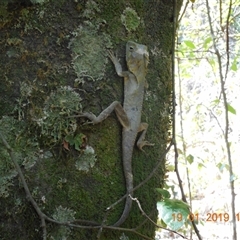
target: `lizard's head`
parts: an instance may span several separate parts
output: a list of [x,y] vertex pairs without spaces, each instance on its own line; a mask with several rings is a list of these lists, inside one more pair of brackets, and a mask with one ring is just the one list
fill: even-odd
[[128,41],[126,45],[126,60],[128,68],[131,72],[135,74],[141,69],[141,71],[144,71],[145,69],[145,73],[146,73],[148,62],[149,64],[149,54],[146,46],[141,44],[138,44],[134,42],[130,41]]

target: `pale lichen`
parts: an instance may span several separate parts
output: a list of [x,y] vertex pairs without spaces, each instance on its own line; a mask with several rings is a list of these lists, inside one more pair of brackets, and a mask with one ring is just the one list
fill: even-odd
[[[59,222],[66,222],[75,220],[75,216],[76,212],[68,208],[65,208],[60,205],[60,206],[56,208],[55,212],[53,214],[53,219],[54,219]],[[64,239],[68,239],[69,236],[71,232],[71,229],[64,226],[60,226],[52,233],[50,239],[58,240],[59,239],[63,240]]]
[[87,1],[87,2],[85,6],[85,9],[83,13],[83,17],[90,19],[93,19],[95,16],[95,14],[100,12],[99,6],[98,5],[95,1],[91,0]]
[[112,45],[110,40],[110,36],[104,33],[99,32],[96,26],[90,22],[86,22],[80,26],[73,34],[74,36],[70,42],[69,46],[73,52],[72,57],[72,63],[77,76],[76,83],[83,83],[86,81],[92,81],[104,79],[106,65],[108,62],[108,55],[106,49],[111,47]]
[[122,23],[125,27],[128,32],[135,31],[140,24],[140,16],[139,18],[135,10],[129,7],[127,7],[124,11],[122,15],[121,16],[121,21]]
[[58,206],[53,214],[53,219],[54,219],[60,222],[64,222],[76,220],[75,219],[74,215],[75,217],[76,212],[68,208],[65,208],[60,205],[61,206]]
[[80,95],[72,88],[68,86],[64,86],[66,87],[61,87],[51,93],[49,97],[45,101],[41,116],[35,119],[33,119],[41,129],[41,135],[48,139],[48,144],[51,146],[59,143],[59,141],[62,141],[65,136],[74,134],[77,128],[77,122],[76,118],[70,117],[77,112],[81,112],[82,107],[80,102],[81,100]]
[[87,146],[84,152],[83,153],[76,162],[75,165],[77,170],[87,172],[94,166],[97,159],[93,148],[91,146]]

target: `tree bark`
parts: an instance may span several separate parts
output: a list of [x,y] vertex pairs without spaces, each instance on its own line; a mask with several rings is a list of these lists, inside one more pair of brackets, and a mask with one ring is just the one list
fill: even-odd
[[[118,77],[108,55],[108,49],[112,49],[117,55],[126,71],[125,52],[126,41],[131,40],[147,46],[150,54],[150,62],[147,75],[148,87],[145,92],[142,116],[142,122],[147,122],[149,126],[146,139],[156,145],[152,147],[146,147],[144,152],[134,149],[132,162],[134,186],[140,184],[153,170],[165,149],[169,136],[170,128],[172,81],[171,71],[172,43],[175,37],[173,30],[174,0],[145,1],[141,0],[120,1],[116,0],[75,1],[65,0],[33,0],[21,1],[3,1],[0,5],[0,13],[3,20],[1,24],[1,47],[0,74],[2,81],[0,88],[0,113],[2,118],[0,128],[18,158],[31,193],[43,213],[60,221],[70,221],[72,215],[76,219],[82,219],[74,224],[89,226],[100,224],[110,226],[116,222],[123,212],[125,198],[106,213],[106,209],[125,195],[125,183],[121,155],[121,126],[113,112],[104,122],[96,125],[84,125],[84,119],[72,116],[84,111],[92,112],[97,115],[114,101],[123,102],[123,79]],[[0,227],[0,239],[42,239],[41,222],[33,207],[28,201],[6,150],[1,145],[0,150],[2,158],[0,165],[1,184],[0,191],[1,202],[0,209],[1,222]],[[138,204],[134,201],[129,217],[121,227],[125,229],[103,228],[100,233],[99,228],[70,228],[47,222],[47,239],[98,239],[119,239],[124,236],[130,239],[144,239],[144,236],[154,240],[155,227],[140,211]],[[153,221],[157,221],[157,214],[156,204],[159,198],[156,194],[155,188],[164,186],[165,162],[163,158],[161,165],[152,178],[134,192],[134,196],[139,202],[143,210]],[[178,0],[177,13],[182,3]],[[126,230],[138,227],[135,232]],[[75,99],[79,96],[79,102]]]

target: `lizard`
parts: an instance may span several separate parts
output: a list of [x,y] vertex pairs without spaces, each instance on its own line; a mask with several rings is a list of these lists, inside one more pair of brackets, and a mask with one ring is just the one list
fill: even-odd
[[109,51],[109,56],[115,67],[116,72],[119,76],[124,78],[124,99],[123,108],[119,101],[114,101],[111,105],[101,112],[97,117],[92,113],[85,112],[80,115],[89,119],[93,125],[99,123],[108,117],[113,110],[115,110],[118,119],[122,126],[122,155],[123,167],[126,184],[126,191],[128,195],[125,202],[125,206],[121,216],[117,222],[113,226],[120,226],[127,218],[130,212],[132,204],[133,188],[132,159],[132,155],[137,135],[140,131],[141,134],[137,142],[137,147],[142,151],[143,146],[147,145],[151,146],[154,145],[144,140],[148,126],[148,123],[141,123],[141,114],[144,95],[144,89],[147,84],[145,77],[147,72],[147,68],[149,60],[149,54],[146,46],[130,41],[128,41],[126,45],[126,61],[128,69],[127,71],[123,71],[120,63],[111,51]]

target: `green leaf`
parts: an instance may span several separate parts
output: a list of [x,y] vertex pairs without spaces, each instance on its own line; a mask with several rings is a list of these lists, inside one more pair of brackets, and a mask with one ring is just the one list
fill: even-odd
[[220,172],[223,172],[224,169],[227,169],[229,172],[230,168],[229,165],[224,163],[218,163],[217,166],[219,168]]
[[180,50],[181,49],[177,49],[177,52],[182,54],[182,58],[183,57],[185,56],[185,52]]
[[202,163],[198,163],[198,169],[202,169],[200,168],[205,167],[206,169],[206,166]]
[[80,147],[81,146],[83,141],[82,139],[84,135],[83,134],[79,134],[75,136],[72,135],[68,135],[65,137],[65,141],[69,143],[72,147],[74,144],[74,148],[79,151],[81,150]]
[[220,172],[223,172],[223,170],[225,166],[225,164],[219,163],[217,165],[218,169],[219,167]]
[[167,172],[168,171],[173,172],[175,170],[175,166],[173,165],[166,165]]
[[189,154],[186,159],[189,163],[190,164],[192,164],[194,160],[194,156],[190,154]]
[[69,143],[70,145],[74,145],[74,136],[70,135],[68,135],[65,137],[65,141]]
[[237,115],[236,114],[236,111],[228,102],[227,105],[227,110],[233,114]]
[[237,60],[235,57],[230,68],[231,70],[236,71],[238,70],[237,64]]
[[186,45],[187,46],[192,49],[196,48],[193,42],[189,40],[185,40],[184,42]]
[[184,224],[188,219],[189,213],[190,213],[189,209],[190,209],[189,205],[184,202],[180,200],[174,199],[165,199],[164,201],[160,202],[159,201],[157,205],[159,212],[159,217],[167,224],[168,228],[169,228],[175,231],[179,230]]
[[208,37],[207,40],[206,38],[203,44],[203,46],[205,50],[208,49],[208,44],[212,41],[212,37]]
[[215,68],[216,70],[216,63],[214,59],[210,58],[208,59],[207,60],[209,64],[210,64],[214,71]]
[[79,134],[75,136],[74,141],[74,145],[76,150],[81,151],[81,149],[79,148],[82,144],[83,143],[83,139],[82,141],[84,135],[83,134]]
[[218,105],[220,101],[219,99],[216,99],[211,102],[214,103],[216,105]]
[[177,151],[178,149],[178,154],[183,154],[183,151],[182,150],[178,148]]
[[166,189],[156,188],[156,191],[161,194],[164,198],[170,198],[171,197],[171,193],[170,195],[169,191],[165,190]]

